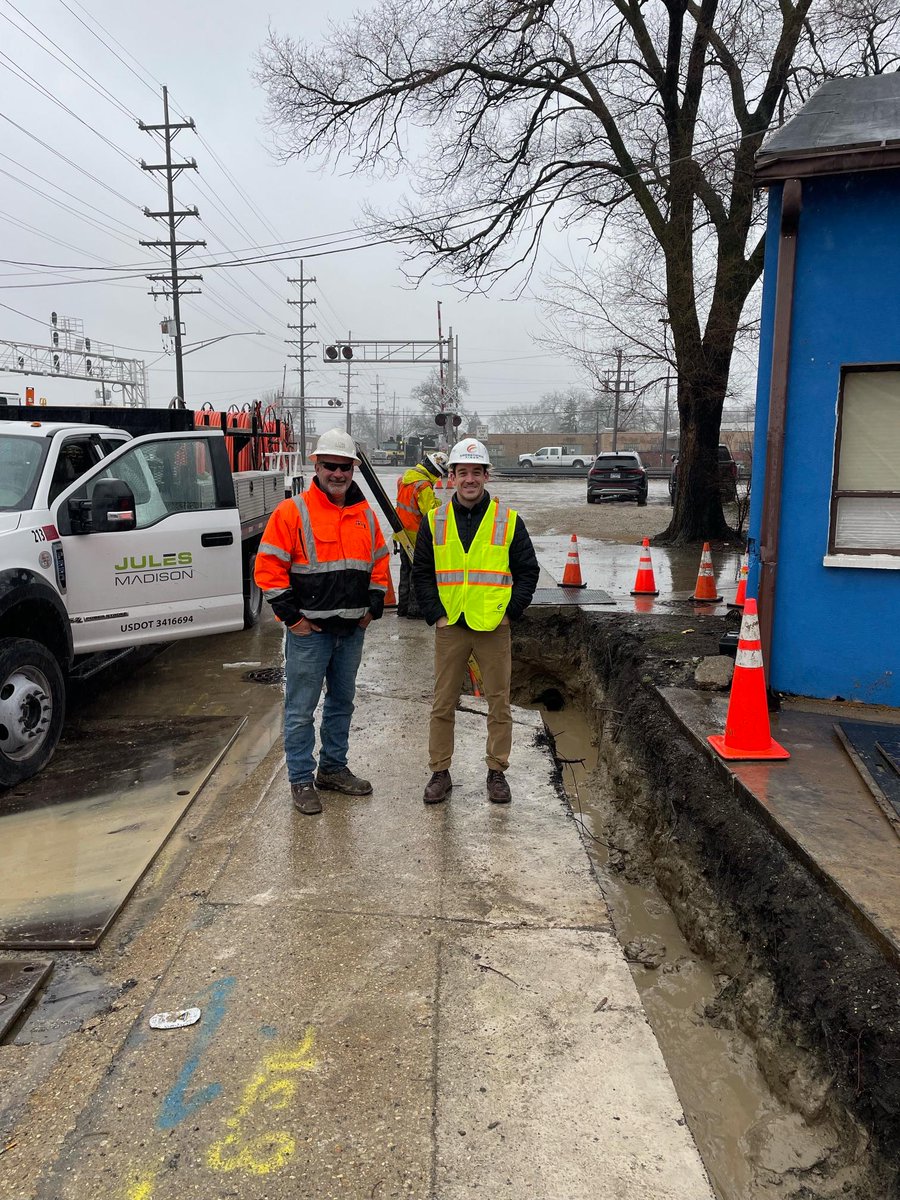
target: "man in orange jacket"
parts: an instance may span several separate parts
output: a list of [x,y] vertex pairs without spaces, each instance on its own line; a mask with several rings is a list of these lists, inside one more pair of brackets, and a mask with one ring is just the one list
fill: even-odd
[[[352,476],[359,459],[352,438],[338,428],[323,432],[310,458],[315,464],[315,477],[308,491],[280,503],[270,518],[256,555],[255,578],[276,616],[285,626],[284,748],[294,805],[301,813],[312,815],[323,811],[317,788],[352,795],[370,795],[372,784],[352,774],[347,764],[350,724],[354,706],[356,678],[361,659],[365,627],[382,615],[389,577],[389,552],[373,511]],[[320,728],[321,750],[316,774],[314,714],[324,682],[327,686]]]

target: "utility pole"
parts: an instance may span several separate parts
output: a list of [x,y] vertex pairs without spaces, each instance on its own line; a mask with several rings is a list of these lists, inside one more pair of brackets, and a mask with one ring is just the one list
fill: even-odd
[[316,343],[306,340],[306,332],[316,328],[315,323],[307,323],[305,319],[305,308],[316,303],[315,299],[305,299],[305,285],[317,282],[315,277],[304,277],[304,260],[300,260],[300,276],[296,278],[288,277],[288,283],[297,283],[299,290],[299,299],[288,299],[288,303],[299,308],[300,324],[288,324],[288,330],[298,331],[299,337],[284,339],[288,344],[298,347],[299,353],[287,356],[299,360],[299,404],[300,426],[300,450],[302,463],[306,463],[306,410],[305,367],[308,348]]
[[[352,436],[351,396],[351,359],[347,359],[346,390],[346,430],[347,434]],[[352,332],[348,330],[348,343],[352,342]]]
[[615,373],[615,383],[611,379],[612,372],[607,372],[606,380],[601,386],[604,391],[614,393],[613,429],[612,438],[612,451],[617,450],[617,444],[621,395],[636,391],[632,373],[628,372],[624,378],[622,367],[624,352],[620,349],[615,350],[617,362]]
[[185,282],[202,281],[202,275],[179,275],[178,262],[180,256],[195,247],[206,247],[206,241],[177,239],[176,232],[184,218],[200,216],[197,207],[175,210],[174,181],[186,169],[197,169],[196,160],[172,162],[172,144],[178,132],[185,128],[196,131],[193,119],[174,124],[170,122],[167,86],[163,90],[164,123],[160,125],[149,125],[139,122],[139,128],[150,133],[162,133],[165,146],[165,164],[148,164],[141,160],[141,170],[165,173],[168,203],[167,210],[154,212],[145,207],[144,215],[151,218],[167,220],[169,233],[168,240],[141,240],[139,244],[146,247],[168,248],[170,268],[168,274],[146,276],[150,281],[165,285],[159,291],[152,289],[149,294],[155,298],[160,295],[172,298],[174,322],[163,322],[164,331],[174,338],[175,347],[177,400],[184,405],[185,395],[182,355],[182,337],[184,332],[180,312],[180,296],[199,293],[200,289],[186,289],[182,286]]
[[662,447],[661,466],[665,466],[668,450],[668,425],[669,411],[671,374],[667,366],[665,382],[665,394],[662,437]]
[[375,436],[376,448],[380,448],[381,438],[380,415],[380,377],[376,375],[375,383],[376,393],[375,416]]

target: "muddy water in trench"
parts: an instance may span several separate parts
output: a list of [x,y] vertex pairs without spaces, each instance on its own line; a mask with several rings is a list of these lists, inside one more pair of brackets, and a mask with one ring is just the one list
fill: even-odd
[[741,1032],[715,1028],[701,1016],[704,1006],[714,999],[718,988],[715,973],[688,947],[666,902],[652,886],[633,885],[607,867],[608,854],[601,814],[592,806],[589,775],[597,768],[597,753],[587,721],[577,709],[569,706],[558,712],[540,711],[556,741],[556,754],[563,764],[563,783],[582,826],[589,852],[597,865],[619,939],[624,945],[638,938],[652,938],[665,948],[665,957],[657,970],[633,964],[634,978],[709,1175],[720,1200],[773,1200],[793,1194],[794,1188],[779,1181],[780,1167],[789,1166],[795,1155],[789,1137],[797,1132],[796,1118],[770,1092],[755,1063],[753,1047]]

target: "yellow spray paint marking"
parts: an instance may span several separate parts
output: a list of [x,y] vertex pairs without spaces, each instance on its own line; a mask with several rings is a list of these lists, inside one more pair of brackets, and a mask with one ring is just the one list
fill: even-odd
[[152,1200],[152,1191],[155,1178],[155,1173],[141,1178],[136,1178],[129,1184],[127,1194],[126,1200]]
[[241,1102],[226,1124],[229,1131],[224,1138],[210,1146],[207,1153],[207,1164],[211,1169],[225,1172],[237,1170],[263,1175],[279,1169],[285,1165],[295,1150],[295,1138],[286,1131],[268,1132],[249,1137],[244,1127],[253,1110],[281,1111],[287,1108],[296,1093],[296,1081],[289,1077],[292,1072],[314,1070],[318,1062],[313,1054],[314,1032],[310,1027],[295,1050],[276,1052],[264,1059],[259,1072],[246,1084]]

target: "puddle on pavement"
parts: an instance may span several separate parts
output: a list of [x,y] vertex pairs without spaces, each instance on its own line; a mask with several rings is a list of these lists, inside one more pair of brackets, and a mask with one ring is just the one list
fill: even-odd
[[713,1027],[701,1014],[719,991],[716,975],[688,946],[667,903],[652,885],[634,885],[610,867],[602,814],[592,803],[590,774],[599,766],[588,722],[577,708],[567,705],[558,711],[539,710],[555,741],[565,787],[599,875],[620,943],[639,943],[629,951],[666,948],[656,970],[632,963],[633,977],[719,1200],[768,1200],[797,1194],[789,1184],[786,1191],[772,1164],[791,1161],[795,1153],[788,1134],[797,1134],[797,1116],[773,1096],[757,1067],[753,1045],[741,1032]]

